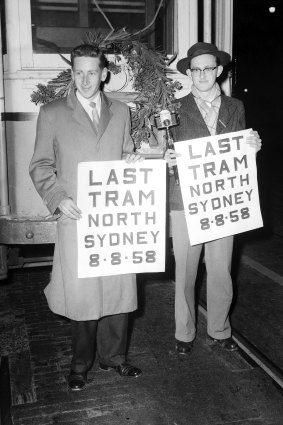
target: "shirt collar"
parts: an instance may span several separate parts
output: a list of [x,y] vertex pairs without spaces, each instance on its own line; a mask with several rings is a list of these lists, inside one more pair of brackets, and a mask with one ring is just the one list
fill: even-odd
[[84,108],[85,109],[91,109],[90,102],[94,102],[96,103],[96,107],[98,114],[99,115],[100,115],[101,105],[101,96],[100,91],[93,97],[88,99],[84,98],[79,92],[80,91],[76,90],[76,94],[77,98]]
[[219,86],[218,83],[215,83],[215,84],[211,90],[210,95],[209,97],[204,99],[202,96],[202,94],[193,84],[191,90],[194,96],[195,97],[201,100],[211,104],[214,100],[220,96],[221,96],[221,91]]

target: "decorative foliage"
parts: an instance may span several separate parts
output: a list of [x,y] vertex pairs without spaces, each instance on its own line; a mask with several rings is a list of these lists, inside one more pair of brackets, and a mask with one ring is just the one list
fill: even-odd
[[69,92],[72,86],[71,71],[70,69],[62,71],[57,77],[48,82],[46,86],[42,84],[37,84],[37,91],[31,93],[31,101],[36,104],[44,104],[48,103],[53,100],[66,96]]
[[[174,111],[178,106],[174,101],[174,92],[182,87],[179,82],[175,82],[168,76],[170,72],[168,59],[165,53],[151,49],[144,43],[137,38],[143,30],[133,34],[128,33],[125,28],[115,31],[111,24],[97,3],[95,2],[99,10],[103,15],[111,27],[110,33],[105,37],[95,31],[86,33],[87,43],[97,46],[104,51],[106,55],[113,54],[116,60],[109,63],[109,71],[114,74],[121,72],[121,67],[119,63],[123,54],[130,77],[133,82],[133,88],[137,92],[137,96],[134,101],[136,107],[132,109],[132,134],[136,147],[139,147],[142,141],[148,141],[149,137],[153,134],[154,115],[159,113],[163,109]],[[66,96],[72,87],[71,74],[70,69],[62,72],[54,79],[49,82],[46,86],[39,84],[36,91],[32,93],[31,98],[32,102],[39,104],[44,104],[61,97]],[[161,0],[157,13],[161,6],[162,2]],[[153,24],[151,23],[147,28]]]

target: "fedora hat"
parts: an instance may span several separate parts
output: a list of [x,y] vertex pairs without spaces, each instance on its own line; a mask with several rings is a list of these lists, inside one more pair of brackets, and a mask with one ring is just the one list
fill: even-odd
[[218,49],[214,44],[202,42],[198,42],[193,45],[189,49],[187,53],[187,57],[182,59],[178,61],[177,66],[177,70],[182,73],[186,75],[187,68],[189,70],[191,60],[195,57],[205,54],[209,54],[214,56],[218,58],[222,66],[226,65],[230,62],[231,58],[229,54],[223,51],[218,50]]

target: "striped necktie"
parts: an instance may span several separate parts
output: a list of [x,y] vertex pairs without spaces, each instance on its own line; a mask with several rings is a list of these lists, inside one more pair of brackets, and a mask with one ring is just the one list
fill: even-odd
[[92,118],[93,124],[94,126],[96,131],[97,131],[99,123],[99,117],[95,102],[90,102],[89,105],[91,106],[92,110]]
[[216,82],[214,92],[211,101],[207,101],[200,96],[200,94],[193,84],[191,90],[196,102],[199,109],[203,117],[207,127],[211,135],[215,135],[216,133],[219,110],[221,103],[221,92],[219,87]]

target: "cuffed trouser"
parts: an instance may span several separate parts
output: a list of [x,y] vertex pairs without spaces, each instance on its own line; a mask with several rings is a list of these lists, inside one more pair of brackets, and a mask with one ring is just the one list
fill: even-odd
[[171,214],[173,245],[176,266],[175,277],[176,284],[175,295],[175,319],[176,323],[175,338],[181,341],[187,342],[192,341],[195,337],[196,332],[195,319],[195,284],[201,252],[204,244],[205,248],[205,261],[207,273],[207,332],[211,337],[219,339],[224,339],[231,336],[231,328],[228,315],[232,300],[233,293],[232,280],[230,275],[233,244],[233,236],[223,238],[210,242],[193,246],[190,245],[184,211],[172,211]]
[[91,367],[95,357],[95,350],[97,353],[99,362],[111,366],[116,366],[125,362],[125,357],[127,342],[128,314],[125,313],[102,317],[100,320],[80,321],[71,320],[72,336],[72,344],[73,356],[71,364],[71,371],[78,373],[87,372]]

